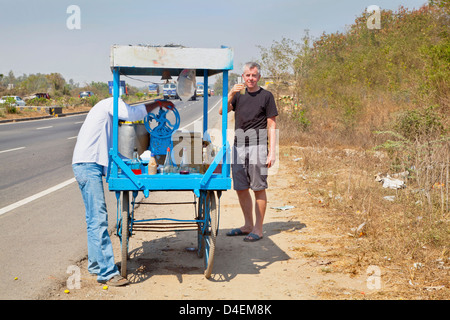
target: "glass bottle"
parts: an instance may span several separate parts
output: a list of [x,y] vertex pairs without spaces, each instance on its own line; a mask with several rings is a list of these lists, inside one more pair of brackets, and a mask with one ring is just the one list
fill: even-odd
[[141,163],[138,152],[136,147],[135,146],[133,153],[133,154],[131,162],[130,167],[134,174],[139,175],[142,173],[141,170]]
[[166,156],[163,168],[163,174],[173,173],[173,163],[171,158],[170,147],[168,147],[167,150]]
[[186,147],[183,147],[183,151],[182,158],[180,164],[180,174],[189,174],[189,168],[187,160],[187,154]]

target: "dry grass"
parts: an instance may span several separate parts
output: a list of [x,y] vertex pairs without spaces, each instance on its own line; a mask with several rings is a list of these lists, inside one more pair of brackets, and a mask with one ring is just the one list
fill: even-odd
[[44,110],[41,110],[27,109],[20,111],[15,112],[17,113],[9,113],[4,111],[4,109],[0,109],[0,120],[8,120],[26,118],[32,118],[46,116],[49,114]]
[[[39,110],[36,108],[25,108],[25,109],[17,111],[17,113],[7,113],[0,109],[0,120],[11,120],[31,118],[37,118],[47,116],[49,116],[49,113],[43,109]],[[75,113],[82,112],[87,112],[93,107],[86,105],[78,105],[74,106],[69,106],[62,108],[62,113],[65,114]]]
[[[315,251],[305,243],[295,249],[308,257],[327,259],[339,258],[337,262],[323,272],[343,272],[353,274],[364,274],[368,266],[375,265],[382,270],[383,289],[370,297],[376,299],[448,299],[450,295],[450,257],[448,245],[450,241],[450,218],[447,209],[444,213],[439,206],[432,211],[422,199],[424,194],[417,192],[417,184],[408,184],[406,189],[393,190],[383,188],[381,183],[374,180],[377,173],[389,171],[390,161],[386,153],[342,148],[329,148],[317,146],[305,147],[285,144],[280,147],[280,160],[291,163],[290,171],[299,183],[294,186],[300,191],[308,193],[315,208],[321,208],[321,215],[316,217],[317,221],[328,227],[328,232],[341,236],[334,238],[324,237],[313,241],[328,241],[327,246],[333,248],[323,253]],[[431,197],[441,197],[442,188],[431,190]],[[383,198],[387,196],[394,196],[394,202]],[[339,298],[339,292],[333,292],[334,298]],[[305,204],[298,203],[299,208]]]

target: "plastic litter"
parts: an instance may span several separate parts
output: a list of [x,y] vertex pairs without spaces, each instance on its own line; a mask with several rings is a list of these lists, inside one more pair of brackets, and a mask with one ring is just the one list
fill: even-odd
[[[406,186],[405,182],[403,180],[396,178],[391,177],[389,174],[378,174],[374,179],[378,182],[382,182],[383,184],[383,188],[398,189],[405,188]],[[403,176],[404,173],[400,173],[398,174],[394,174],[394,176]]]
[[404,181],[397,179],[392,179],[387,177],[383,179],[383,188],[398,189],[405,188],[406,186],[404,182]]
[[282,211],[291,209],[295,208],[294,206],[286,205],[285,206],[275,207],[271,207],[272,209],[281,210],[282,210]]
[[361,224],[356,228],[351,228],[351,231],[357,233],[358,233],[362,232],[363,229],[366,224],[366,222],[364,222]]

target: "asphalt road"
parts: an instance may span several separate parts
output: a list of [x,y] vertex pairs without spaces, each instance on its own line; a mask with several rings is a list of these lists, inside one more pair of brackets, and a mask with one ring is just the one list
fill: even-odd
[[[57,118],[4,124],[0,125],[0,263],[0,299],[37,299],[58,282],[64,281],[71,275],[66,271],[87,255],[86,232],[84,217],[84,207],[78,187],[74,179],[71,164],[72,153],[76,142],[76,137],[86,115],[77,115]],[[181,118],[181,128],[198,131],[202,131],[202,122],[203,98],[196,101],[174,101]],[[110,228],[114,227],[116,220],[116,201],[114,193],[108,192],[105,182],[105,192],[109,214]],[[213,123],[219,119],[218,112],[221,97],[209,97],[209,123]]]

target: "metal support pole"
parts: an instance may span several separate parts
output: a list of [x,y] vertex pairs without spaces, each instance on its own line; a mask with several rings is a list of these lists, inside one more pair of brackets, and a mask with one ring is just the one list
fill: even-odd
[[222,177],[229,177],[229,166],[227,162],[227,156],[228,152],[227,147],[227,135],[228,103],[228,72],[226,69],[223,73],[223,82],[222,111],[223,109],[222,116],[222,146],[225,150],[222,163]]
[[[208,71],[206,68],[204,71],[204,80],[203,107],[203,137],[208,129],[208,90],[207,92],[208,86]],[[206,96],[205,94],[206,91]]]
[[[120,76],[118,68],[114,68],[113,71],[113,145],[112,154],[113,158],[117,157],[118,155],[118,105],[119,93]],[[117,177],[118,173],[118,169],[117,164],[113,161],[111,161],[112,168],[110,168],[112,177]]]

